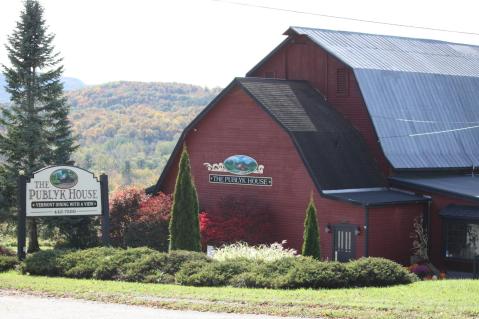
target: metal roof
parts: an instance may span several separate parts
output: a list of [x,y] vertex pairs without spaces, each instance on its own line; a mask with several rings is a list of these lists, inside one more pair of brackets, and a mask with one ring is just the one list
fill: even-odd
[[469,175],[446,175],[442,174],[430,175],[423,175],[418,174],[414,175],[402,175],[391,177],[389,178],[393,185],[410,187],[424,191],[440,193],[477,201],[479,200],[479,176]]
[[479,77],[479,47],[471,45],[452,43],[436,40],[420,39],[381,35],[298,27],[291,27],[290,30],[302,35],[306,35],[313,41],[337,57],[352,68],[357,69],[371,69],[393,71],[425,73]]
[[458,220],[479,221],[479,206],[473,206],[457,205],[451,204],[442,209],[438,214],[444,218]]
[[440,41],[327,30],[292,27],[286,32],[304,35],[353,69],[384,153],[393,167],[397,169],[421,169],[479,167],[479,47],[470,45],[451,43]]
[[428,198],[412,194],[397,190],[384,188],[385,189],[362,189],[352,190],[336,191],[332,192],[328,191],[324,191],[324,196],[333,199],[367,207],[374,206],[382,206],[400,204],[418,204],[428,202]]

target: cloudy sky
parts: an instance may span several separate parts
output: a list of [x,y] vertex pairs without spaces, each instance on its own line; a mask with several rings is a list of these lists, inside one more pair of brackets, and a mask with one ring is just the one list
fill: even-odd
[[[290,25],[439,39],[456,42],[479,44],[479,35],[470,35],[397,27],[322,17],[318,15],[289,12],[239,5],[234,3],[251,4],[305,12],[436,28],[479,33],[477,18],[479,4],[471,0],[442,1],[410,0],[395,1],[351,0],[312,1],[304,0],[171,0],[41,0],[50,31],[56,34],[55,46],[64,58],[65,75],[79,78],[88,84],[94,84],[120,80],[184,82],[207,86],[224,86],[236,76],[242,76],[262,58],[284,39],[283,33]],[[8,63],[4,46],[8,35],[12,32],[22,7],[22,0],[0,0],[0,63]]]

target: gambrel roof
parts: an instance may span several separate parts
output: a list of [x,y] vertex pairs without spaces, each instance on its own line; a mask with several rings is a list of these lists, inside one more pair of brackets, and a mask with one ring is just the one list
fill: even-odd
[[386,157],[395,169],[441,169],[466,168],[479,165],[479,46],[453,43],[441,41],[339,31],[292,27],[284,34],[305,36],[320,47],[351,68],[356,78],[380,143]]

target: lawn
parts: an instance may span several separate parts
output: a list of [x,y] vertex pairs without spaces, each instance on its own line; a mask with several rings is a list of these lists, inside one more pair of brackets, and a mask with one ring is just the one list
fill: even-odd
[[267,314],[286,316],[353,318],[479,318],[479,281],[467,280],[426,281],[403,286],[384,288],[369,288],[322,290],[282,290],[227,288],[201,288],[170,285],[131,283],[112,281],[104,281],[26,276],[13,272],[0,273],[0,290],[14,290],[51,296],[69,297],[118,303],[137,304],[173,309],[186,309],[206,311]]

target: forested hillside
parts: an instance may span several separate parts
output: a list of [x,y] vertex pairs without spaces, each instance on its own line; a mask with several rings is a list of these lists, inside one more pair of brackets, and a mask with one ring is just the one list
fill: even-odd
[[187,84],[169,83],[115,82],[102,85],[87,87],[76,91],[66,92],[72,106],[71,120],[81,146],[74,156],[78,165],[99,173],[104,171],[109,175],[112,188],[127,184],[137,184],[143,186],[149,186],[156,182],[182,130],[204,106],[219,93],[219,89],[207,89]]

